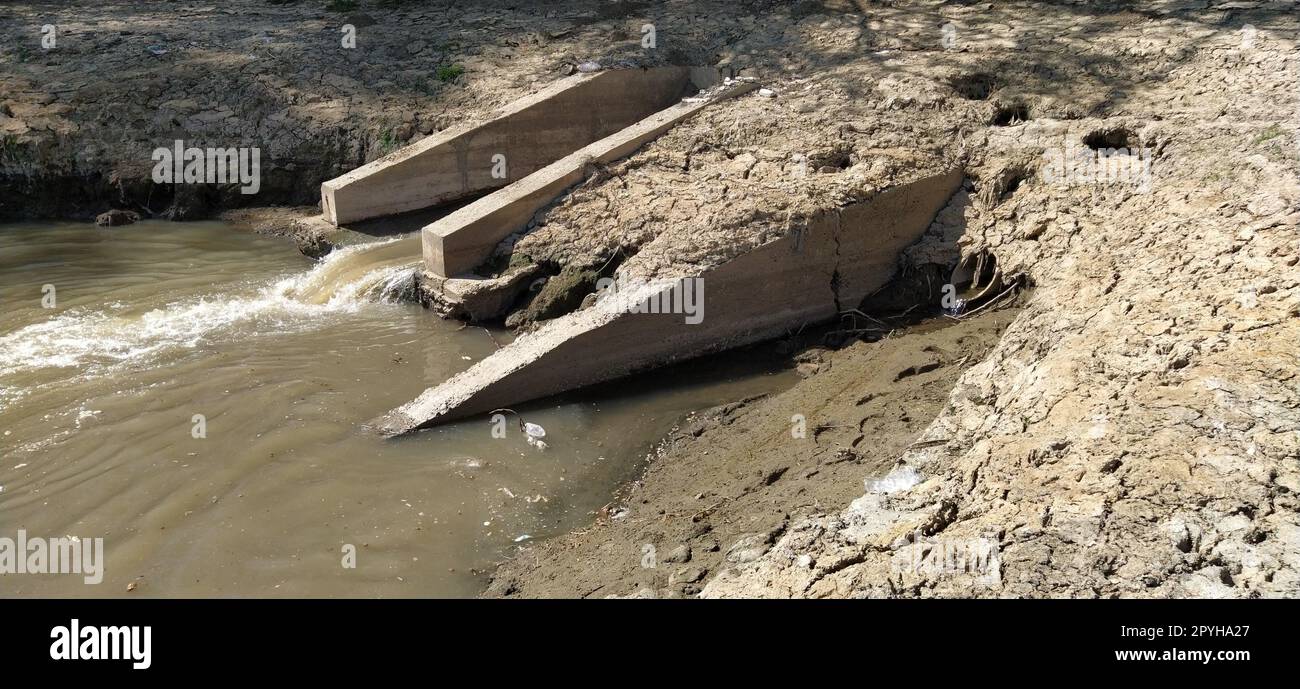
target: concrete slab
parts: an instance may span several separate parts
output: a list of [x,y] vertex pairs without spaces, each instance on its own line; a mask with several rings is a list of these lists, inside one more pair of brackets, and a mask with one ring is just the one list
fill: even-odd
[[627,156],[649,141],[713,103],[748,92],[757,87],[754,82],[738,82],[717,89],[706,98],[691,99],[664,109],[620,131],[584,147],[508,186],[490,194],[425,227],[422,231],[423,253],[427,270],[435,275],[449,277],[472,271],[490,256],[497,244],[511,234],[525,227],[534,214],[567,189],[585,179],[588,164],[597,163],[606,164]]
[[[962,181],[961,172],[954,171],[891,189],[867,201],[818,214],[801,232],[778,239],[703,273],[703,320],[692,326],[682,314],[632,313],[598,304],[551,321],[371,424],[380,433],[391,436],[623,376],[634,372],[770,338],[835,317],[841,309],[852,308],[868,294],[886,284],[895,272],[898,253],[919,238]],[[684,288],[684,283],[674,281],[643,286],[640,296]]]
[[[436,134],[322,184],[322,206],[326,219],[337,225],[428,207],[510,184],[588,144],[620,130],[672,104],[695,90],[688,67],[662,67],[647,69],[610,70],[567,77],[534,94],[507,105],[486,122],[464,124]],[[493,177],[494,155],[505,155],[505,178]]]

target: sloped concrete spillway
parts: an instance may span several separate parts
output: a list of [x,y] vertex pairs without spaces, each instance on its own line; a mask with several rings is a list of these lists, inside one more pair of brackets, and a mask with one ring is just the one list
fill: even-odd
[[[960,171],[950,171],[881,192],[871,199],[820,212],[799,229],[702,273],[606,292],[594,305],[551,320],[370,425],[390,436],[617,378],[634,372],[774,337],[853,307],[892,278],[900,251],[917,240],[962,181]],[[507,107],[486,123],[463,126],[420,142],[323,185],[322,204],[328,219],[336,224],[408,211],[495,188],[494,192],[422,229],[423,281],[440,313],[491,319],[503,315],[531,275],[516,271],[485,279],[473,273],[504,238],[527,227],[534,214],[586,177],[590,162],[613,163],[708,105],[752,90],[753,82],[720,79],[714,70],[668,67],[609,71],[571,77]],[[683,304],[689,296],[699,301],[703,318],[634,308],[647,300]],[[510,174],[505,180],[491,176],[494,154],[505,155]]]
[[[955,170],[884,191],[872,199],[821,213],[800,231],[761,246],[699,276],[703,288],[704,318],[697,324],[688,324],[682,314],[629,312],[600,303],[553,320],[371,424],[383,434],[394,435],[623,376],[630,373],[777,336],[802,325],[831,319],[843,308],[851,308],[891,280],[900,250],[919,239],[940,209],[961,184],[962,174]],[[633,302],[659,292],[685,289],[683,280],[646,286],[629,300]]]
[[573,75],[502,108],[490,120],[452,127],[322,184],[322,209],[327,220],[338,225],[425,208],[505,186],[589,144],[642,120],[717,80],[716,72],[677,66],[609,71]]
[[613,134],[580,149],[528,176],[524,179],[479,200],[426,227],[422,232],[424,260],[429,271],[436,276],[450,277],[469,273],[487,259],[498,243],[517,230],[523,229],[535,213],[585,177],[588,164],[609,163],[627,156],[645,143],[713,102],[746,93],[757,86],[751,82],[727,83],[716,92],[705,97],[693,98],[662,110]]

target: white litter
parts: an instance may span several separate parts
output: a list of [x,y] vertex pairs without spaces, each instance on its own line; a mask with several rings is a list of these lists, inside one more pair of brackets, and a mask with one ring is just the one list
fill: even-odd
[[526,435],[526,441],[531,445],[543,451],[547,449],[548,445],[542,440],[546,435],[545,429],[539,425],[528,422],[522,422],[522,428]]
[[920,483],[920,475],[912,466],[902,466],[894,469],[881,479],[867,482],[868,492],[888,494],[907,490]]

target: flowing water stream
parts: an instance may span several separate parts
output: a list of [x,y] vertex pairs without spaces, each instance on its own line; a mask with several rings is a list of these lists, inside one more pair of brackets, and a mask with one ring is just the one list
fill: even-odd
[[[287,241],[239,232],[217,222],[179,224],[149,221],[110,230],[74,222],[0,226],[0,536],[104,538],[104,581],[96,586],[70,575],[6,575],[0,578],[0,595],[95,596],[467,596],[480,590],[485,570],[529,540],[561,533],[586,523],[619,484],[635,477],[647,450],[687,412],[786,386],[791,375],[714,364],[675,371],[520,409],[547,431],[548,450],[535,449],[515,430],[497,440],[487,419],[470,420],[395,440],[381,440],[360,425],[487,356],[510,336],[440,320],[405,299],[419,255],[418,236],[373,240],[336,251],[319,264],[299,255]],[[356,546],[356,568],[344,567],[344,546]]]

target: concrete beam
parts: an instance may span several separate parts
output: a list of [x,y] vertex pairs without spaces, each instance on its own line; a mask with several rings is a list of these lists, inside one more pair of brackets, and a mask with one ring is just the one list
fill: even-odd
[[[509,184],[588,144],[624,128],[670,105],[694,90],[688,67],[662,67],[647,69],[610,70],[567,77],[542,90],[505,106],[485,122],[464,124],[433,135],[322,184],[322,206],[326,219],[337,225],[429,207]],[[492,177],[493,155],[505,155],[507,175],[503,180]]]
[[[524,335],[468,369],[370,424],[380,432],[390,436],[624,376],[630,373],[782,335],[803,325],[833,319],[841,309],[851,308],[892,279],[900,251],[918,239],[960,184],[963,176],[956,170],[895,188],[864,202],[817,214],[802,231],[761,246],[703,274],[703,318],[699,324],[688,324],[682,314],[631,313],[611,307],[603,301],[546,323],[536,331]],[[640,295],[684,288],[681,282],[646,285]]]
[[534,214],[566,190],[584,179],[588,165],[594,163],[606,164],[630,155],[643,145],[712,103],[756,89],[756,83],[737,81],[705,98],[691,99],[662,110],[611,135],[582,148],[510,185],[472,203],[423,228],[423,253],[426,267],[433,275],[447,277],[469,273],[489,257],[497,244],[511,234],[524,228]]

